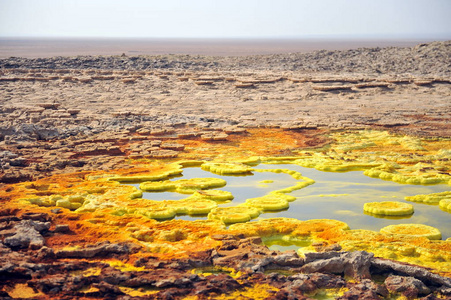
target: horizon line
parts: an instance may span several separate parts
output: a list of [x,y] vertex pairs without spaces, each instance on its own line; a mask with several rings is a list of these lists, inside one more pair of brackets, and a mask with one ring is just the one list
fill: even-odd
[[198,37],[194,36],[188,37],[173,37],[143,36],[0,36],[0,39],[4,40],[9,39],[67,39],[65,40],[74,39],[127,39],[139,39],[158,40],[156,39],[165,40],[325,40],[323,39],[332,40],[341,40],[345,39],[352,40],[394,40],[398,39],[407,40],[418,40],[422,39],[431,40],[451,40],[451,34],[447,35],[430,35],[426,36],[420,35],[319,35],[297,36],[243,36],[211,37]]

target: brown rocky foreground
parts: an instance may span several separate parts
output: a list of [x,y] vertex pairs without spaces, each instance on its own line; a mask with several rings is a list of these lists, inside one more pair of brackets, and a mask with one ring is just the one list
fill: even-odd
[[[374,257],[373,254],[364,251],[340,252],[340,245],[324,246],[317,244],[317,252],[307,253],[301,258],[293,251],[270,251],[259,237],[249,238],[238,235],[213,235],[213,239],[222,242],[219,247],[193,253],[187,258],[165,260],[151,256],[136,258],[142,247],[135,244],[103,242],[74,249],[55,250],[44,245],[46,238],[75,234],[67,225],[56,224],[50,215],[43,213],[23,213],[17,211],[1,211],[1,228],[0,233],[2,237],[0,277],[3,287],[1,294],[2,299],[21,298],[46,299],[89,299],[93,298],[112,299],[178,299],[196,295],[197,299],[230,298],[234,292],[237,299],[308,299],[324,290],[335,290],[336,299],[381,299],[393,294],[401,294],[410,299],[419,297],[423,299],[443,299],[451,296],[451,279],[434,274],[424,268]],[[134,259],[133,265],[113,265],[111,261],[129,261]],[[258,291],[259,287],[267,289]],[[443,295],[438,298],[433,295]]]
[[[15,183],[35,180],[52,175],[118,169],[134,169],[133,161],[183,158],[186,149],[206,160],[221,154],[219,146],[239,144],[236,151],[252,151],[262,155],[290,155],[292,150],[325,146],[328,142],[326,132],[359,129],[386,129],[398,133],[428,137],[449,137],[451,108],[450,41],[407,48],[363,49],[344,51],[234,58],[175,56],[147,57],[88,57],[36,59],[13,58],[0,60],[0,185],[6,193]],[[364,251],[342,252],[339,245],[317,245],[317,253],[307,253],[304,258],[293,252],[270,251],[258,237],[247,238],[239,235],[212,235],[215,245],[206,250],[194,251],[190,257],[165,259],[145,253],[142,245],[117,241],[93,243],[58,217],[62,212],[57,207],[51,214],[19,207],[0,211],[0,298],[87,299],[95,298],[118,299],[308,299],[329,291],[337,299],[379,299],[402,294],[409,298],[444,299],[451,297],[451,280],[421,267],[378,258]],[[59,241],[71,240],[77,247],[71,249],[57,247]],[[7,203],[9,196],[2,196],[0,203]]]

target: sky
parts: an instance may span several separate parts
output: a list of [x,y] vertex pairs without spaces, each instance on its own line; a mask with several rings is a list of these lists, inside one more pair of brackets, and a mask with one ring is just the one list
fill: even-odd
[[110,38],[117,37],[140,38],[316,38],[320,37],[335,38],[432,38],[451,39],[451,0],[164,0],[158,1],[148,0],[0,0],[0,37],[99,37]]

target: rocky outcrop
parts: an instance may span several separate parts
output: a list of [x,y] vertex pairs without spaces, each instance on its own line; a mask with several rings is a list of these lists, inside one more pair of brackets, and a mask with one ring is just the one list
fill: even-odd
[[384,284],[391,293],[400,293],[405,296],[409,298],[415,298],[419,295],[425,295],[429,294],[431,290],[421,281],[413,277],[395,276],[390,276],[385,279]]
[[373,254],[363,251],[355,252],[334,252],[312,253],[307,253],[305,259],[305,264],[301,269],[302,272],[317,272],[339,274],[343,274],[346,276],[357,279],[367,279],[372,277],[369,271],[371,264],[371,259],[373,258]]
[[45,242],[44,238],[40,233],[46,231],[50,228],[50,222],[44,222],[28,220],[22,220],[19,224],[15,225],[14,228],[15,234],[11,236],[4,239],[3,243],[7,246],[11,248],[25,248],[38,249],[44,246]]
[[[12,286],[18,280],[26,280],[27,285],[43,295],[45,299],[65,299],[73,297],[130,299],[129,291],[141,291],[144,299],[146,290],[152,289],[152,299],[182,299],[188,296],[197,296],[201,298],[219,298],[223,295],[243,292],[256,285],[266,285],[274,288],[265,292],[267,299],[306,299],[322,290],[337,291],[345,287],[345,292],[336,299],[382,299],[388,297],[389,293],[409,297],[426,296],[432,299],[439,295],[446,297],[450,296],[451,283],[449,279],[430,272],[422,268],[391,261],[382,261],[368,253],[359,251],[351,252],[329,251],[317,253],[307,253],[304,257],[300,257],[293,251],[282,252],[269,250],[258,237],[245,238],[241,236],[227,235],[215,235],[214,239],[223,241],[222,246],[207,251],[195,252],[188,258],[178,258],[164,260],[151,256],[140,257],[132,266],[117,267],[108,263],[113,257],[120,261],[126,261],[141,248],[131,244],[100,243],[95,245],[86,245],[77,249],[55,250],[44,246],[38,250],[30,248],[23,250],[0,243],[0,283]],[[47,230],[48,225],[42,221],[21,219],[14,228],[22,226],[36,230]],[[48,218],[48,216],[36,214],[22,214],[26,217],[37,219]],[[372,281],[373,274],[386,279],[383,284]],[[8,297],[8,289],[0,290],[2,297]],[[21,218],[15,211],[10,219]],[[101,261],[102,256],[110,259]],[[215,273],[207,273],[214,269]]]
[[[116,254],[130,254],[132,250],[130,249],[130,245],[124,244],[119,244],[101,243],[101,244],[89,246],[85,248],[79,249],[72,249],[68,250],[64,249],[57,251],[55,254],[57,258],[82,258],[105,257],[110,257]],[[135,251],[137,247],[134,247]]]

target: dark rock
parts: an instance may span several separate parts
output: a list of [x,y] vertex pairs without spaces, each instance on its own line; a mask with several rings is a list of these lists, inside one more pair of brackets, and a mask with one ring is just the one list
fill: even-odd
[[69,225],[65,224],[58,224],[53,231],[55,233],[67,233],[71,232],[70,227],[69,229]]
[[350,287],[349,291],[345,292],[343,296],[336,298],[339,300],[358,300],[362,299],[369,300],[379,300],[384,297],[388,296],[388,292],[385,287],[377,284],[368,279],[365,279],[360,282]]
[[59,214],[62,213],[62,209],[60,208],[54,208],[56,209],[52,209],[51,212],[55,214]]
[[305,258],[306,264],[301,268],[302,272],[308,273],[319,272],[338,274],[344,273],[345,276],[351,277],[356,279],[371,278],[369,270],[373,256],[374,254],[363,251],[355,251],[353,252],[344,252],[340,253],[334,252],[307,253]]
[[392,293],[400,293],[405,296],[409,298],[415,298],[419,295],[425,295],[430,293],[431,291],[423,282],[415,278],[411,277],[397,276],[393,275],[386,278],[385,282],[384,282],[388,290]]
[[199,281],[194,284],[195,294],[199,296],[205,296],[213,293],[218,295],[220,294],[227,293],[231,291],[235,290],[241,287],[240,283],[239,283],[234,279],[228,275],[224,274],[219,274],[217,275],[211,275],[206,277],[207,280]]
[[101,244],[99,245],[89,246],[85,248],[80,249],[68,250],[60,250],[56,252],[56,258],[90,258],[95,257],[108,256],[112,254],[127,254],[131,253],[130,245],[126,244]]
[[113,296],[114,295],[124,295],[124,294],[117,286],[101,281],[103,282],[95,283],[92,286],[99,289],[100,292],[102,296],[102,298],[109,298]]
[[319,289],[323,289],[340,288],[346,285],[346,281],[341,277],[336,275],[329,274],[315,273],[310,274],[299,274],[288,277],[288,280],[292,282],[290,285],[296,287],[299,291],[306,292],[310,292]]
[[44,245],[45,241],[43,237],[40,232],[48,230],[50,227],[50,222],[45,223],[38,221],[27,220],[23,220],[13,228],[16,232],[16,234],[12,236],[8,237],[4,239],[4,244],[11,248],[26,248],[39,249]]
[[40,260],[48,259],[52,259],[56,257],[54,252],[52,248],[49,248],[45,246],[42,247],[42,248],[38,250],[36,257]]
[[26,212],[28,213],[23,213],[21,216],[22,219],[27,220],[31,220],[43,222],[46,222],[52,219],[45,213],[30,213]]
[[433,273],[422,267],[410,265],[405,263],[398,262],[384,259],[377,258],[373,258],[371,262],[371,266],[374,272],[383,273],[391,273],[399,275],[410,276],[420,280],[428,286],[434,285],[435,286],[442,286],[445,288],[451,288],[451,278],[441,276]]

